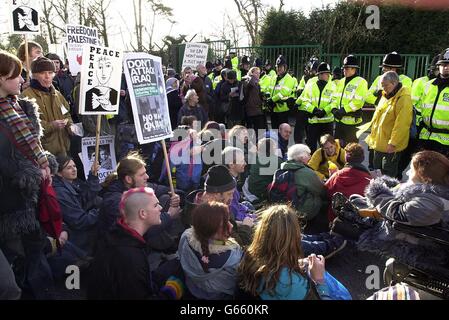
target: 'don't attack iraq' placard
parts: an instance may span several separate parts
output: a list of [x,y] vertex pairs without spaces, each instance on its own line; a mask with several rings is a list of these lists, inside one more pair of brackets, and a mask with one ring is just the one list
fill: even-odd
[[98,32],[97,28],[87,27],[80,25],[73,25],[69,24],[71,25],[66,25],[66,29],[67,47],[69,65],[71,74],[75,77],[81,70],[82,60],[83,48],[85,44],[100,45]]
[[[10,18],[11,24],[11,30],[13,34],[36,34],[40,33],[39,22],[39,8],[37,0],[9,0],[10,4],[11,12]],[[1,10],[6,10],[6,8],[1,8]]]
[[124,68],[128,89],[130,95],[135,126],[139,143],[144,144],[169,138],[173,135],[169,116],[169,112],[164,80],[161,58],[144,53],[130,53],[125,55],[124,60]]
[[85,45],[83,49],[83,61],[81,74],[80,91],[80,102],[79,109],[81,115],[101,115],[118,114],[119,102],[119,96],[121,80],[123,52],[111,48],[89,45]]

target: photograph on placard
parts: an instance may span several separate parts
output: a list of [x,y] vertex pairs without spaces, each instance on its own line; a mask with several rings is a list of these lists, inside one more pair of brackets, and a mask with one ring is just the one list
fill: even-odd
[[[98,175],[100,182],[104,182],[107,176],[109,176],[114,170],[116,166],[116,162],[114,142],[114,136],[100,136],[98,163],[100,167],[99,170]],[[90,171],[96,158],[96,137],[88,137],[82,139],[82,154],[81,159],[83,163],[84,171],[87,178]]]
[[124,62],[124,69],[127,82],[138,139],[140,144],[161,140],[167,138],[172,137],[172,130],[169,116],[168,105],[162,68],[161,58],[143,53],[130,53],[125,55]]

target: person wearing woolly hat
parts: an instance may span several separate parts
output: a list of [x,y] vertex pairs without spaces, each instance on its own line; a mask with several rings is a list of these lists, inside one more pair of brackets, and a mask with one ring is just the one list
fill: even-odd
[[55,75],[55,65],[50,59],[43,57],[39,57],[31,63],[32,79],[30,85],[27,89],[22,92],[22,96],[27,97],[31,99],[35,99],[40,111],[42,125],[44,129],[44,135],[42,139],[42,144],[44,148],[53,154],[61,154],[66,155],[70,149],[70,136],[72,132],[70,128],[73,123],[70,112],[70,106],[62,94],[54,87],[53,82]]
[[[186,198],[186,205],[181,214],[181,217],[185,226],[190,227],[191,223],[192,212],[199,204],[208,203],[215,201],[223,203],[229,206],[231,203],[237,183],[225,165],[216,165],[211,167],[210,167],[206,175],[205,185],[204,189],[197,190],[190,193]],[[252,228],[253,222],[244,220],[241,224],[237,224],[233,216],[231,214],[231,222],[234,227],[232,231],[232,235],[240,245],[246,245],[251,242],[252,234]]]
[[58,55],[54,53],[49,53],[44,56],[49,59],[54,63],[55,67],[55,72],[56,74],[54,79],[53,84],[58,91],[60,91],[67,101],[72,107],[73,101],[72,92],[75,85],[74,79],[67,70],[64,70],[64,63]]

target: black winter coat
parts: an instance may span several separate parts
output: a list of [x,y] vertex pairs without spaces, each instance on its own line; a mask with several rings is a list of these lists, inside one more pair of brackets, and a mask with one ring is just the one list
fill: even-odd
[[[0,131],[0,235],[0,241],[14,236],[31,233],[40,229],[39,223],[36,217],[36,208],[39,196],[41,181],[41,170],[23,155],[8,138],[4,131],[10,130],[5,121],[0,120],[0,124],[3,128]],[[18,101],[24,111],[28,116],[33,126],[40,137],[42,136],[42,128],[40,122],[38,110],[38,106],[34,103],[27,99],[19,99]]]
[[115,300],[140,300],[152,298],[158,291],[157,286],[153,282],[149,265],[147,258],[149,251],[143,238],[122,222],[117,224],[117,227],[107,235],[105,240],[101,244],[98,249],[97,254],[91,266],[87,294],[88,299]]

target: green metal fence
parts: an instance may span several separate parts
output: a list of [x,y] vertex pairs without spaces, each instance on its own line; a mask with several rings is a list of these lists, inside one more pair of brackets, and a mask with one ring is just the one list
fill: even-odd
[[[250,62],[259,57],[263,61],[269,59],[274,65],[278,56],[281,54],[287,59],[289,67],[299,79],[303,75],[304,65],[309,61],[310,57],[315,56],[328,63],[333,67],[341,66],[345,56],[339,54],[323,53],[321,45],[295,45],[273,46],[241,47],[230,47],[230,40],[223,41],[212,41],[206,42],[209,46],[208,60],[212,61],[218,58],[223,59],[231,50],[236,52],[238,57],[246,56],[250,57]],[[403,61],[403,73],[414,79],[424,76],[431,58],[430,55],[418,54],[401,54]],[[359,61],[360,69],[360,75],[364,77],[370,85],[381,72],[380,64],[381,65],[384,54],[355,54]],[[184,53],[185,44],[174,46],[171,53],[172,64],[179,72],[181,67]]]
[[[424,76],[426,73],[427,67],[430,62],[430,55],[416,54],[401,54],[403,61],[403,73],[414,79]],[[381,65],[384,54],[354,54],[358,59],[360,67],[360,71],[359,74],[367,80],[370,85],[377,76],[381,74],[381,68],[378,67]],[[321,59],[328,63],[334,68],[342,65],[344,56],[337,54],[323,54]]]
[[250,61],[254,61],[256,58],[260,58],[264,63],[266,59],[269,59],[274,66],[277,57],[282,54],[287,60],[290,69],[298,76],[302,76],[304,66],[310,58],[312,56],[321,56],[322,52],[322,49],[320,45],[286,45],[282,46],[269,46],[245,47],[229,48],[237,52],[238,57],[246,56],[250,57]]

